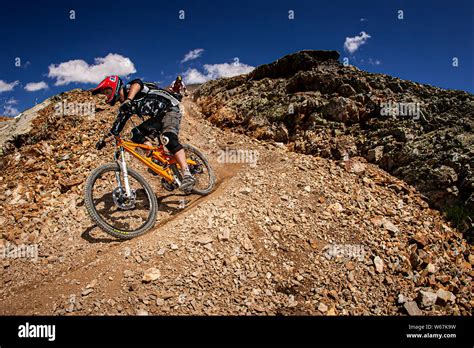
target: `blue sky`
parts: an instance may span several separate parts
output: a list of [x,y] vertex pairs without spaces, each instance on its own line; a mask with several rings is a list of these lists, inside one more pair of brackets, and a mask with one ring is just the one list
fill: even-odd
[[[129,78],[138,77],[168,85],[178,73],[182,73],[188,82],[201,82],[208,79],[246,72],[258,65],[271,62],[286,54],[305,49],[320,49],[337,50],[353,64],[361,69],[446,88],[474,92],[473,43],[473,20],[474,2],[470,0],[443,1],[439,0],[361,0],[357,1],[311,0],[218,1],[204,0],[154,1],[94,1],[82,0],[27,2],[19,0],[3,2],[0,17],[2,25],[2,36],[0,56],[0,114],[15,114],[52,95],[75,88],[93,88],[104,74],[116,72]],[[196,54],[188,56],[193,58],[183,62],[185,55],[194,50]],[[452,67],[455,56],[458,60],[458,67]],[[16,66],[16,58],[21,58],[21,67]],[[289,19],[289,11],[294,11],[294,19]],[[403,19],[399,19],[399,10],[403,10]],[[72,9],[76,19],[70,19]],[[239,64],[233,64],[237,57]]]

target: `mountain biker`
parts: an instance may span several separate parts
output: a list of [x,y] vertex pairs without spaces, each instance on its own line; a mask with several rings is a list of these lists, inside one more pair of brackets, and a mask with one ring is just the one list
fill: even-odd
[[109,141],[120,134],[129,118],[134,114],[140,117],[149,116],[150,118],[143,122],[132,130],[132,135],[131,140],[136,143],[152,145],[145,137],[158,132],[169,140],[165,147],[174,155],[182,170],[182,174],[183,178],[180,189],[188,193],[195,184],[195,180],[190,172],[186,159],[185,152],[178,139],[179,127],[182,116],[179,107],[180,96],[174,95],[168,91],[159,88],[155,84],[144,82],[139,79],[134,79],[125,85],[118,75],[112,75],[105,78],[96,88],[92,90],[92,94],[103,94],[107,96],[106,104],[113,105],[118,101],[121,103],[118,114],[107,137],[96,144],[96,148],[99,150],[105,146],[105,141]]
[[185,85],[181,75],[178,75],[175,81],[170,85],[169,90],[174,93],[187,95],[187,89],[186,85]]

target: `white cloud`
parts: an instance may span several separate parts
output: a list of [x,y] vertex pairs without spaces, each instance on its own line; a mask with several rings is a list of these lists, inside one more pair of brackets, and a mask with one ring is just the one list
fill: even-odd
[[16,99],[12,98],[11,98],[4,102],[4,110],[3,114],[6,116],[15,116],[19,114],[19,110],[13,105],[15,105],[19,102]]
[[196,49],[195,49],[188,52],[181,61],[181,63],[196,59],[201,56],[204,51],[204,49],[200,48]]
[[0,80],[0,93],[5,92],[11,91],[13,90],[15,86],[19,84],[19,81],[15,81],[10,83],[8,83],[2,80]]
[[352,54],[353,53],[358,50],[361,45],[366,43],[366,42],[371,36],[363,31],[358,36],[352,37],[346,37],[344,45],[344,49]]
[[381,63],[381,61],[377,59],[374,60],[371,58],[370,57],[368,63],[372,65],[380,65]]
[[200,72],[196,69],[188,69],[188,70],[184,72],[184,81],[189,84],[199,83],[203,83],[207,81],[208,80],[205,75]]
[[51,64],[49,67],[48,77],[56,79],[55,85],[64,85],[75,82],[82,83],[98,83],[104,79],[107,75],[121,75],[126,76],[136,72],[133,62],[129,58],[116,54],[109,53],[106,57],[95,58],[94,63],[90,65],[86,62],[80,59],[63,62],[57,65]]
[[183,73],[185,82],[189,84],[198,83],[204,83],[204,82],[222,77],[230,77],[251,72],[255,67],[246,64],[240,63],[237,64],[233,63],[222,63],[220,64],[205,64],[204,67],[205,72],[201,72],[196,69],[189,69]]
[[27,83],[25,87],[23,88],[27,91],[31,92],[38,91],[43,89],[47,89],[48,87],[47,83],[43,81],[39,81],[41,82],[33,82]]
[[10,98],[9,99],[5,101],[5,104],[11,105],[15,105],[18,104],[18,100],[17,100],[12,97]]

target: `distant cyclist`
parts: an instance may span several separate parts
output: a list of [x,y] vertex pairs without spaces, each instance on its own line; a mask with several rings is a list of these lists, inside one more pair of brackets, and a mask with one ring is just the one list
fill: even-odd
[[173,92],[178,94],[187,96],[187,89],[185,84],[183,80],[181,75],[178,75],[176,79],[171,85],[169,88],[169,90]]
[[[107,96],[107,104],[114,105],[117,101],[121,102],[118,115],[106,140],[107,141],[120,134],[129,118],[134,114],[141,117],[148,116],[148,119],[136,127],[132,129],[132,136],[131,140],[136,143],[143,143],[152,145],[144,138],[158,132],[169,140],[165,147],[174,155],[182,170],[183,178],[180,189],[188,193],[195,184],[195,180],[191,173],[187,164],[184,148],[178,140],[179,128],[182,116],[179,106],[179,101],[173,94],[166,90],[159,88],[156,84],[144,82],[139,79],[135,79],[126,84],[116,75],[105,77],[105,79],[91,92],[94,94],[103,94]],[[106,143],[102,140],[97,143],[96,148],[100,150]]]

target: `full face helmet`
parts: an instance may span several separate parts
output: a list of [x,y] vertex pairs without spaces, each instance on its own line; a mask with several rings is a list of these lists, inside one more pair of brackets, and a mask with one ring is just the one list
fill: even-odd
[[107,95],[107,99],[106,103],[113,105],[119,98],[120,94],[120,90],[123,86],[123,82],[118,75],[112,75],[106,77],[96,88],[92,90],[92,94],[96,94],[101,93]]

